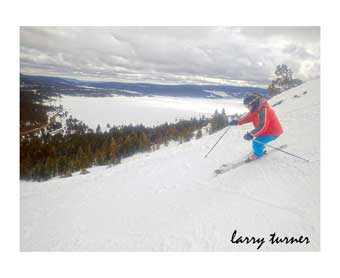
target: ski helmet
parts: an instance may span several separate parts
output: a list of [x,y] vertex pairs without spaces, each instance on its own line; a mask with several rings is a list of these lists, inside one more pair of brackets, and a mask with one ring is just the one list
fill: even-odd
[[251,94],[253,95],[249,95],[244,98],[243,103],[245,106],[250,107],[250,111],[255,111],[259,105],[260,96],[255,94]]

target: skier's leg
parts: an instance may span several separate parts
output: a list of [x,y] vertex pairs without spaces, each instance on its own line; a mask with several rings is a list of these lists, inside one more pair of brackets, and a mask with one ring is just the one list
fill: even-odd
[[253,139],[252,145],[254,154],[258,157],[264,156],[263,155],[264,151],[264,144],[263,140],[264,136],[258,136],[260,137],[256,137],[254,141]]
[[264,154],[265,144],[270,142],[278,138],[278,136],[259,136],[254,139],[256,140],[253,140],[253,148],[254,154],[258,157],[262,157]]

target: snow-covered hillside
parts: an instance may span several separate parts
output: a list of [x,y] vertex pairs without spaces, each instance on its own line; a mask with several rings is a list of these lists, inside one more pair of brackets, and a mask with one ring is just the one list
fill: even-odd
[[[269,100],[272,105],[282,100],[281,104],[274,107],[282,123],[285,133],[271,145],[288,144],[287,150],[309,159],[309,163],[302,161],[279,152],[274,152],[261,160],[247,164],[225,174],[214,177],[214,170],[222,164],[240,160],[251,150],[250,143],[242,139],[243,134],[252,126],[233,127],[220,142],[207,158],[203,157],[224,131],[179,145],[172,144],[155,152],[139,154],[125,160],[114,168],[98,167],[90,169],[90,174],[83,176],[77,174],[69,178],[58,178],[45,182],[21,182],[21,247],[23,251],[38,250],[66,250],[155,251],[256,251],[257,244],[234,244],[230,242],[233,231],[237,230],[238,235],[265,238],[261,251],[298,250],[319,250],[320,226],[319,198],[320,158],[320,101],[319,80],[313,80]],[[293,237],[307,236],[310,240],[309,244],[273,245],[268,242],[270,234],[275,232],[279,237]]]

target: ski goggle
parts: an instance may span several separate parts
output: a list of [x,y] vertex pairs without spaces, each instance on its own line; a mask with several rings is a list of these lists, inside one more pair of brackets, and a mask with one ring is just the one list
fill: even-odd
[[256,101],[261,97],[255,97],[252,101],[247,104],[243,105],[246,106],[244,107],[251,108],[255,101]]

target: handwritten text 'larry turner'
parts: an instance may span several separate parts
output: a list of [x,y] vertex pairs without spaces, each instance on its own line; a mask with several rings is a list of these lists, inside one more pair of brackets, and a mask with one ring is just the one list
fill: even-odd
[[[309,238],[306,236],[301,236],[296,238],[294,237],[279,237],[275,232],[271,234],[270,233],[268,242],[273,245],[284,244],[309,244],[310,242]],[[237,235],[237,230],[234,230],[234,231],[231,237],[231,243],[236,244],[252,244],[257,245],[257,249],[259,250],[266,241],[264,237],[245,236],[241,236]]]

